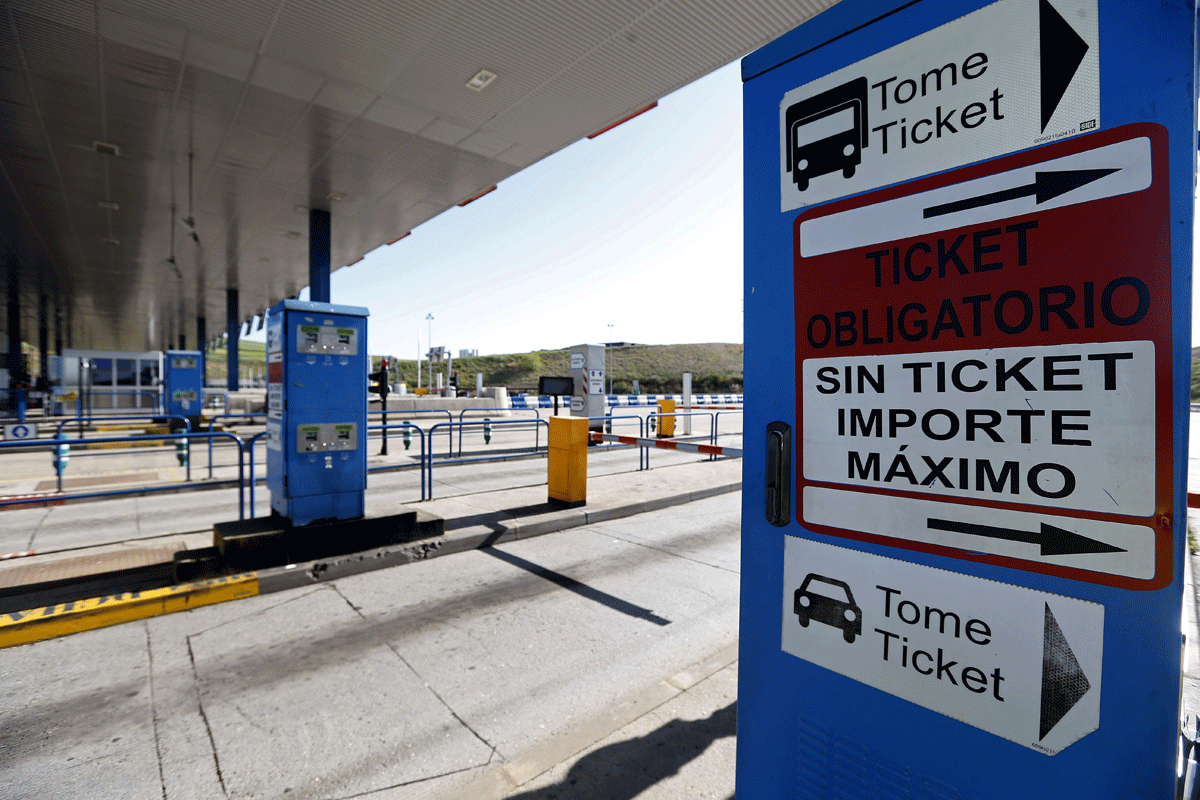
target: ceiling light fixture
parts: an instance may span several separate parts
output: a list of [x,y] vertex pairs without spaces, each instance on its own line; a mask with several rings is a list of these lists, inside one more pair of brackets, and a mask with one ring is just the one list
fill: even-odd
[[466,82],[466,87],[478,92],[481,91],[493,82],[498,77],[497,73],[491,71],[486,69],[480,69],[475,75]]
[[299,239],[301,235],[298,231],[288,231],[284,234],[286,238],[293,239]]
[[348,195],[341,192],[334,191],[329,193],[328,200],[340,202],[348,199]]
[[111,245],[116,246],[120,244],[119,239],[112,237],[105,237],[102,241],[102,243]]
[[109,210],[118,211],[120,207],[118,203],[104,200],[98,200],[97,205],[99,208]]
[[295,212],[299,213],[303,213],[309,210],[307,206],[299,204],[293,206]]
[[93,141],[92,146],[95,151],[101,154],[105,155],[120,156],[119,145],[97,141]]

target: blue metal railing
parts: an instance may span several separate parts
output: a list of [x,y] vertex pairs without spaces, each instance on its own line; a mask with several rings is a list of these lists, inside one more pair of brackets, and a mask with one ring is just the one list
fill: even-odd
[[[744,414],[744,409],[739,409],[737,410],[725,410],[716,412],[713,422],[713,432],[712,439],[714,445],[718,443],[719,431],[719,421],[721,414]],[[714,455],[709,457],[710,462],[716,460],[718,457]]]
[[[213,426],[216,420],[228,418],[248,418],[261,417],[266,418],[266,412],[262,413],[250,413],[230,414],[228,413],[215,416],[209,422],[209,432],[213,433]],[[208,475],[209,479],[213,479],[213,457],[212,440],[210,439],[208,443]]]
[[[536,426],[545,425],[549,428],[548,421],[539,418],[531,421],[527,419],[488,421],[470,421],[443,423],[436,424],[430,428],[428,432],[431,444],[436,430],[441,427],[447,427],[452,430],[454,426],[477,426],[490,425],[495,428],[502,427],[522,426],[527,427],[532,423]],[[441,461],[444,465],[448,464],[471,463],[502,460],[510,458],[512,453],[502,455],[452,459]],[[433,461],[431,449],[426,455],[426,471],[428,483],[428,499],[432,499],[432,471]],[[528,452],[534,454],[541,453],[540,449],[533,449]]]
[[106,422],[124,420],[147,420],[166,419],[182,421],[184,430],[191,431],[189,422],[186,417],[175,415],[153,414],[146,414],[142,415],[122,415],[112,416],[108,415],[70,418],[60,421],[55,432],[55,439],[61,433],[66,424],[78,424],[79,428],[78,435],[79,440],[83,438],[83,425],[98,421]]
[[[610,414],[605,416],[588,418],[588,422],[599,421],[609,423],[607,432],[611,433],[613,427],[612,422],[618,420],[625,420],[632,419],[637,420],[639,438],[644,437],[647,421],[639,415],[625,415],[615,416]],[[648,455],[645,447],[638,447],[639,454],[638,471],[649,470]],[[633,445],[621,444],[606,444],[589,446],[589,452],[628,447]]]
[[[466,412],[471,411],[476,412],[480,411],[496,413],[503,411],[509,411],[509,409],[500,409],[493,407],[488,408],[469,408],[460,410],[458,421],[463,423],[463,416]],[[462,445],[463,439],[463,429],[460,425],[459,430],[459,445],[458,449],[460,458],[462,457],[463,449]],[[535,434],[535,450],[539,445],[539,440],[540,428],[534,420]],[[536,408],[513,409],[513,410],[534,411],[537,420],[541,420],[540,410]],[[531,422],[525,418],[524,420],[506,420],[509,421],[520,421]],[[451,451],[450,456],[454,455]]]
[[[413,414],[432,413],[446,414],[447,418],[447,422],[453,422],[453,413],[448,409],[410,409],[398,411],[389,410],[386,413],[405,417]],[[453,434],[451,430],[448,430],[448,455],[453,456]],[[373,414],[383,415],[383,411],[369,410],[368,417]],[[429,448],[431,453],[433,444],[430,438]]]
[[[670,417],[676,418],[683,417],[688,417],[707,416],[710,420],[710,432],[708,436],[709,443],[716,446],[715,421],[714,412],[702,411],[693,411],[691,412],[672,412],[668,413],[658,412],[653,412],[646,417],[653,431],[660,424],[656,421],[661,418]],[[648,463],[649,448],[647,448],[647,469]],[[692,439],[701,438],[697,436],[691,436]]]
[[[387,425],[371,426],[367,428],[368,433],[373,430],[383,431],[397,429],[409,429],[417,431],[417,438],[420,444],[419,459],[418,463],[420,479],[421,493],[420,498],[423,502],[426,498],[426,457],[425,430],[409,422],[402,422]],[[375,472],[385,472],[411,468],[411,464],[403,464],[399,465],[388,465],[368,468],[368,474]]]
[[[239,519],[244,518],[244,486],[245,472],[243,439],[227,432],[205,433],[201,432],[119,437],[100,437],[81,440],[86,444],[99,444],[179,441],[217,437],[232,439],[238,445],[238,473]],[[67,500],[104,497],[113,497],[172,491],[189,488],[190,483],[142,487],[137,489],[109,490],[101,492],[67,493],[62,490],[62,476],[60,472],[58,480],[59,493],[33,498],[29,497],[0,501],[0,508],[12,505],[28,504],[43,498],[53,500]],[[64,440],[52,439],[33,440],[0,442],[0,452],[6,449],[33,449],[42,448],[56,452]],[[190,462],[189,458],[187,480],[190,481]]]

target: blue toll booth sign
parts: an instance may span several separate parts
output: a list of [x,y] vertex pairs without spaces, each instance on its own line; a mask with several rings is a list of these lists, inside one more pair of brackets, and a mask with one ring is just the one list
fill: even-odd
[[749,386],[744,476],[738,798],[930,797],[935,798],[1171,797],[1174,793],[1179,722],[1194,179],[1196,158],[1196,10],[1193,6],[1078,0],[893,3],[847,0],[745,59],[746,369]]
[[286,299],[270,310],[267,325],[267,484],[271,494],[271,511],[297,525],[362,517],[365,513],[367,376],[369,363],[367,352],[367,308]]

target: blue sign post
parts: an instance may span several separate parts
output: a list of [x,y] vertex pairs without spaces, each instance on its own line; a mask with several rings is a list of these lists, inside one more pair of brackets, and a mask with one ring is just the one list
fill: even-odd
[[744,474],[738,798],[928,797],[939,798],[1172,797],[1178,735],[1190,351],[1191,265],[1196,137],[1196,9],[1188,4],[1120,4],[1106,0],[921,0],[910,3],[847,0],[744,59],[747,383],[759,389],[748,396]]

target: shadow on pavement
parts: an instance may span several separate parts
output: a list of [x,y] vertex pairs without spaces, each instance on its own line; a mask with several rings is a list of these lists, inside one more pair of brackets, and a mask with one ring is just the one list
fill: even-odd
[[681,768],[700,756],[715,740],[736,735],[736,700],[703,719],[691,721],[675,719],[644,736],[613,743],[600,748],[579,759],[560,782],[553,785],[508,796],[505,800],[580,800],[603,797],[607,800],[631,800],[661,781],[678,773]]
[[660,626],[669,625],[671,621],[656,614],[651,610],[629,602],[597,589],[559,572],[546,568],[520,557],[494,547],[483,547],[479,551],[527,571],[578,595],[635,618],[644,619]]

